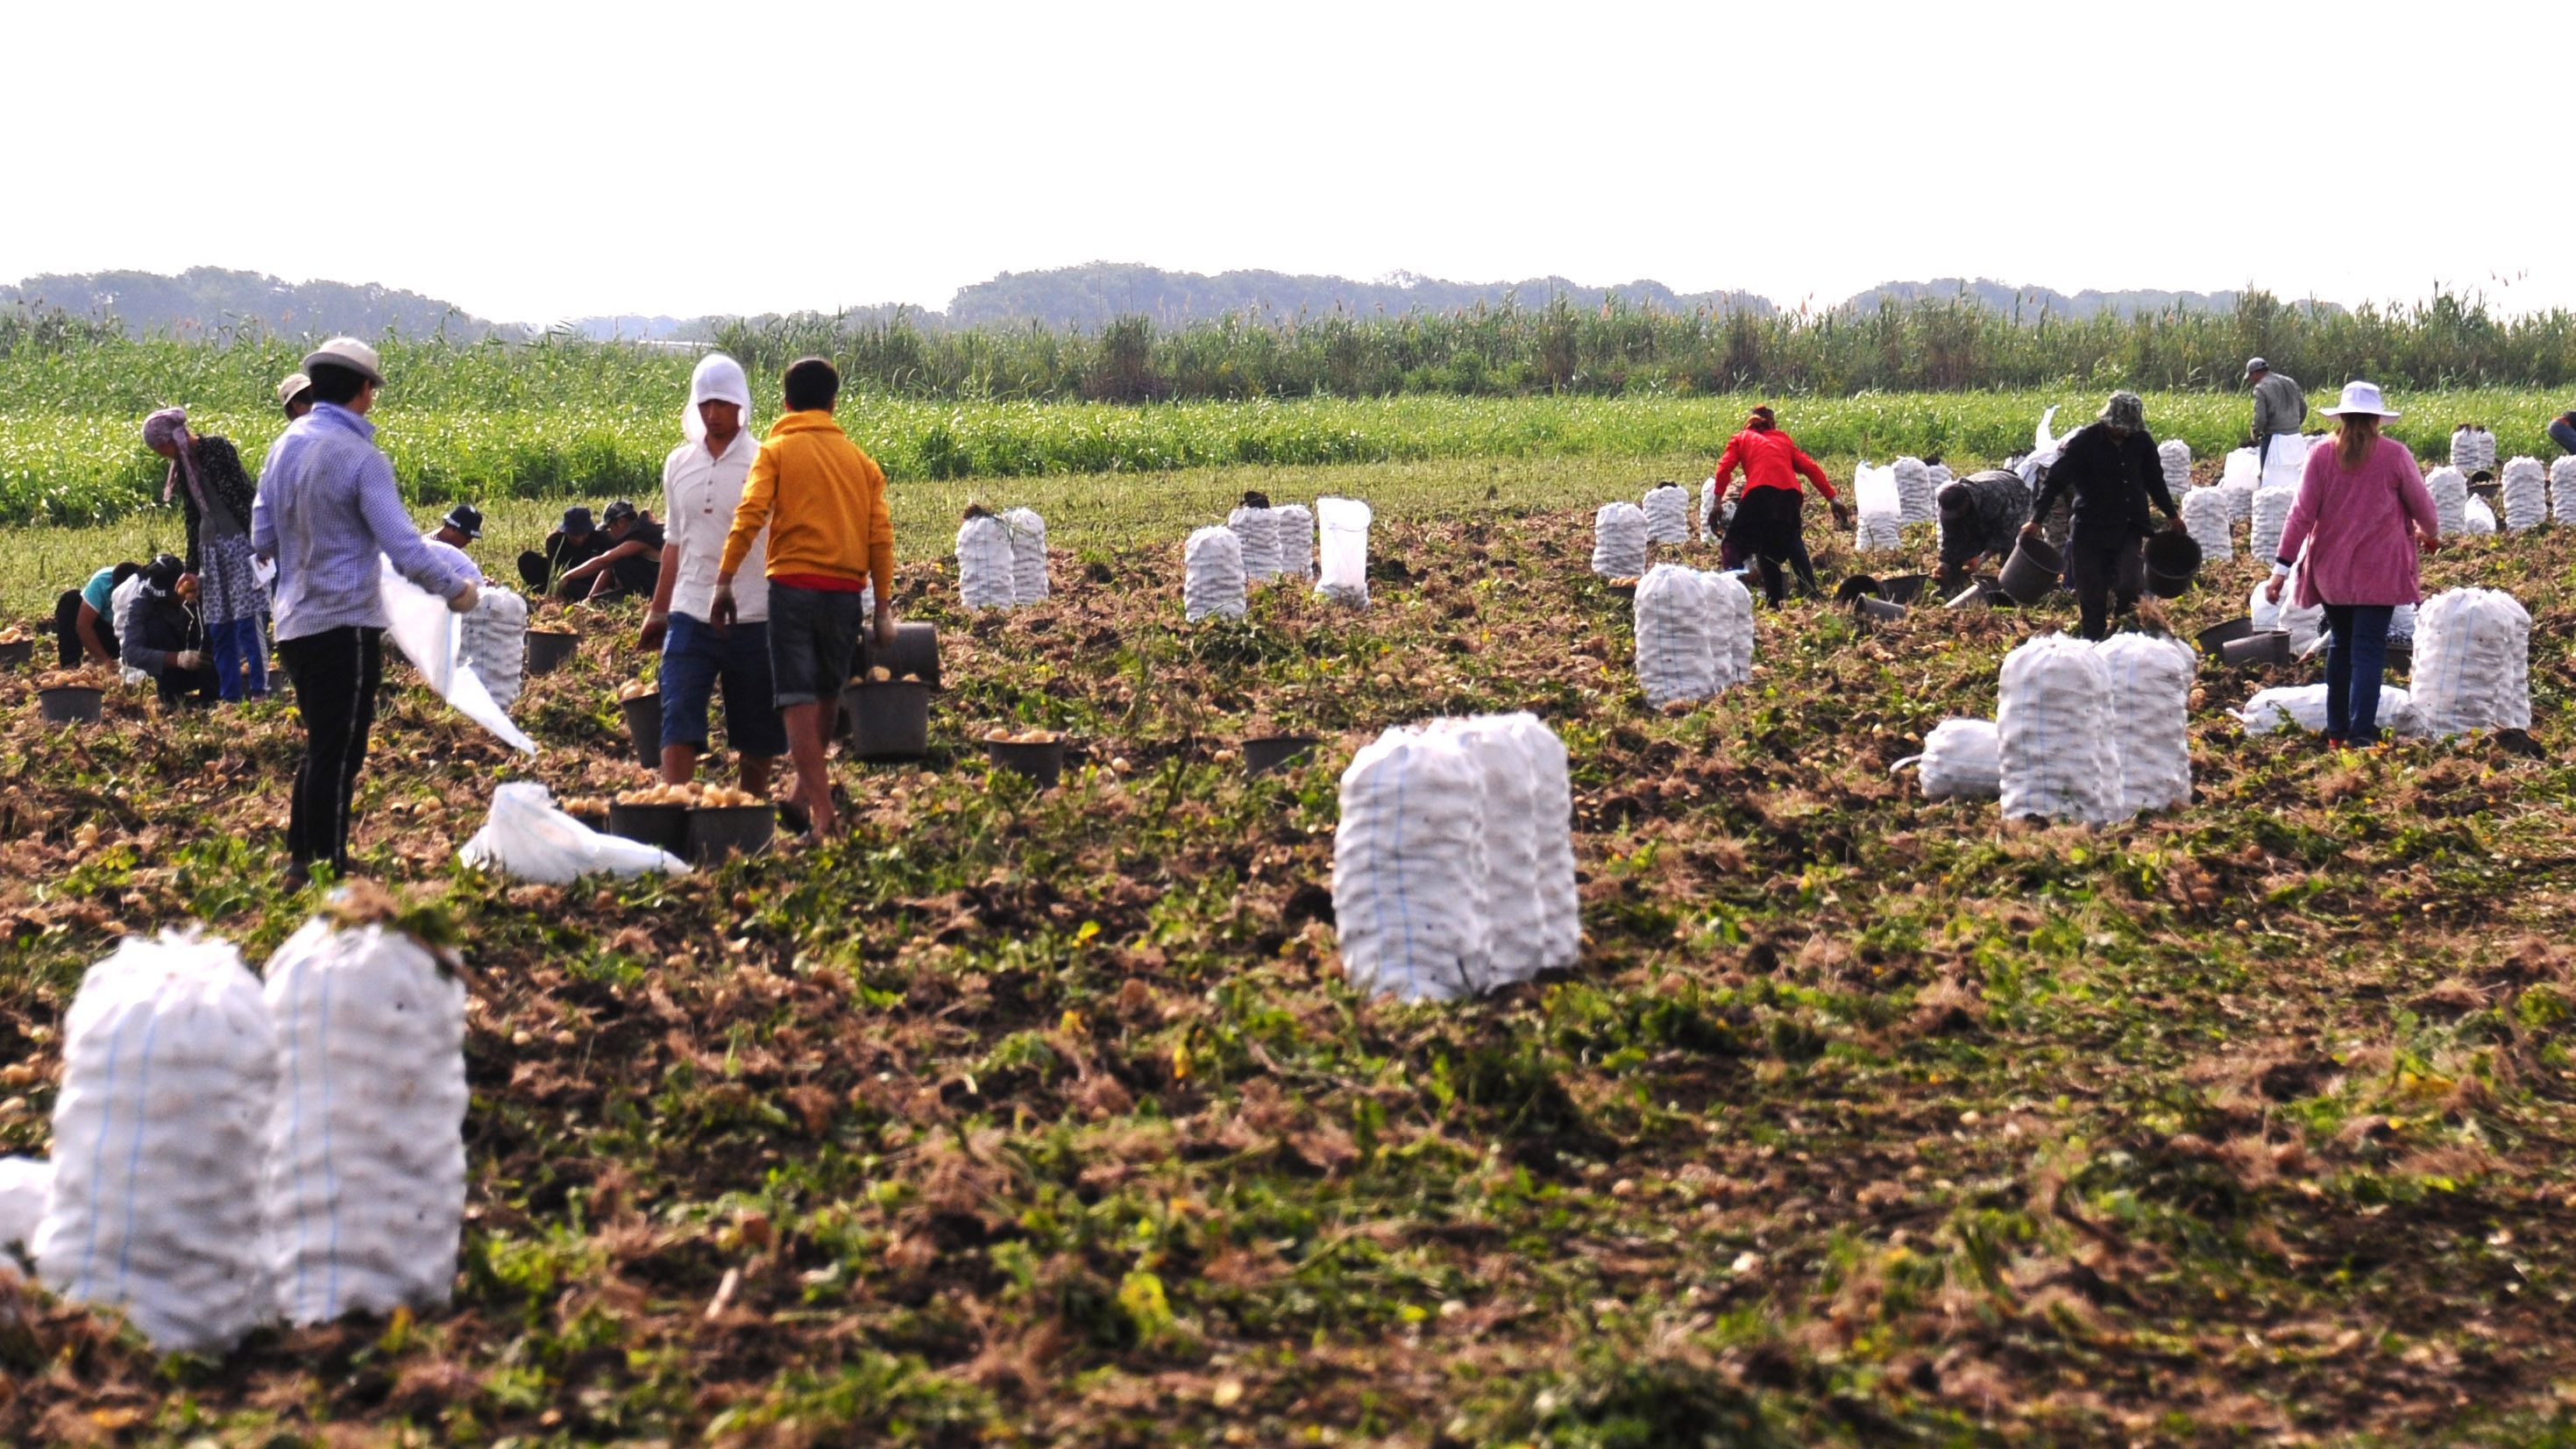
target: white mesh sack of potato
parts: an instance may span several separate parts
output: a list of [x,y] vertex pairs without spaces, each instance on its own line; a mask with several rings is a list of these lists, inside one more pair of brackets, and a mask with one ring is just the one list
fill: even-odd
[[1644,512],[1636,505],[1622,501],[1603,505],[1596,511],[1596,535],[1592,561],[1593,572],[1597,575],[1614,578],[1642,577],[1648,566],[1648,527]]
[[1239,536],[1225,526],[1212,526],[1195,530],[1185,542],[1185,572],[1184,589],[1185,617],[1192,623],[1213,615],[1241,617],[1247,611],[1245,577]]
[[1227,525],[1239,538],[1246,582],[1256,584],[1265,581],[1280,573],[1278,523],[1275,511],[1267,506],[1238,506],[1230,512]]
[[1048,566],[1046,523],[1035,510],[1020,506],[1001,515],[1010,535],[1013,553],[1013,589],[1015,603],[1022,606],[1046,600],[1052,594]]
[[1646,519],[1647,534],[1649,542],[1677,545],[1686,543],[1690,540],[1689,493],[1678,484],[1666,482],[1647,488],[1640,501],[1640,507]]
[[2186,441],[2177,438],[2167,440],[2157,446],[2161,474],[2169,492],[2178,497],[2192,485],[2191,475],[2192,453]]
[[2000,742],[1997,727],[1992,721],[1958,718],[1943,720],[1926,735],[1924,753],[1895,762],[1890,773],[1909,767],[1917,768],[1920,788],[1927,799],[1992,799],[2000,793]]
[[2110,718],[2118,724],[2111,735],[2119,771],[2118,815],[2123,819],[2143,811],[2179,809],[2190,802],[2192,777],[2188,745],[2189,696],[2198,660],[2190,646],[2170,637],[2123,631],[2095,645],[2110,670]]
[[2416,616],[2410,684],[2427,732],[2440,738],[2475,730],[2529,729],[2531,721],[2528,675],[2530,615],[2513,596],[2498,590],[2466,588],[2446,591],[2421,605]]
[[2517,457],[2504,464],[2500,490],[2504,527],[2511,532],[2523,532],[2540,526],[2549,520],[2549,502],[2546,470],[2535,458]]
[[2576,453],[2560,458],[2551,464],[2548,473],[2552,520],[2562,525],[2576,524]]
[[458,661],[473,670],[497,705],[507,711],[522,691],[528,606],[525,598],[513,590],[489,588],[480,591],[478,606],[458,621]]
[[2269,563],[2277,556],[2282,536],[2296,500],[2296,489],[2267,487],[2254,493],[2248,553],[2259,562]]
[[2001,669],[1997,726],[1999,735],[1999,786],[2002,811],[2007,819],[2039,818],[2096,825],[2119,820],[2119,764],[2110,738],[2114,727],[2109,705],[2111,682],[2108,664],[2088,643],[2059,633],[2026,641],[2007,656]]
[[1717,692],[1716,609],[1705,575],[1682,565],[1658,564],[1639,580],[1633,602],[1636,675],[1649,704],[1659,708],[1671,703],[1706,699]]
[[2214,487],[2189,488],[2180,494],[2180,511],[2187,531],[2202,551],[2204,562],[2222,562],[2234,557],[2231,501],[2222,489]]
[[1332,889],[1341,959],[1352,987],[1365,995],[1391,994],[1405,1001],[1457,999],[1470,993],[1488,970],[1490,946],[1489,903],[1485,898],[1484,770],[1455,736],[1392,727],[1356,755],[1341,779]]
[[1315,552],[1315,523],[1313,513],[1303,504],[1281,504],[1273,508],[1279,551],[1279,573],[1286,578],[1302,581],[1312,577]]
[[1936,490],[1929,466],[1917,457],[1900,456],[1890,465],[1888,471],[1899,492],[1901,519],[1907,525],[1937,522],[1938,516]]
[[2465,477],[2459,469],[2443,465],[2425,475],[2425,483],[2436,509],[2438,526],[2445,537],[2465,531],[2465,513],[2469,495]]
[[1017,600],[1015,560],[1009,531],[1000,518],[979,512],[962,521],[954,544],[958,562],[960,594],[963,606],[969,609],[1013,607]]

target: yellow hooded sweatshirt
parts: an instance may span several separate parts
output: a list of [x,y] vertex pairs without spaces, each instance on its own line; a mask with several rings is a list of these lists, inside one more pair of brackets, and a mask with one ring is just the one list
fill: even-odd
[[774,424],[756,454],[724,548],[720,572],[728,578],[741,566],[755,537],[767,526],[766,576],[774,582],[814,576],[856,583],[872,579],[880,604],[892,598],[893,530],[885,496],[885,479],[877,464],[847,438],[829,410],[804,410],[787,414]]

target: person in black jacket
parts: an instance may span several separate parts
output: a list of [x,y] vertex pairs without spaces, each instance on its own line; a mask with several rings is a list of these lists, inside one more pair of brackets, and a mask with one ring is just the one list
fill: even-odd
[[2073,526],[2065,551],[2064,583],[2078,595],[2083,638],[2096,641],[2106,637],[2112,595],[2123,614],[2133,608],[2145,587],[2143,540],[2155,530],[2149,504],[2164,512],[2174,530],[2183,528],[2178,509],[2165,484],[2155,442],[2145,429],[2142,400],[2130,391],[2112,393],[2096,421],[2068,439],[2035,496],[2021,538],[2041,538],[2041,523],[2061,493],[2072,492]]
[[131,611],[129,631],[121,641],[122,663],[155,677],[161,704],[170,706],[189,701],[214,702],[219,698],[219,679],[206,651],[204,630],[196,612],[182,595],[183,561],[164,553],[143,571],[143,585]]

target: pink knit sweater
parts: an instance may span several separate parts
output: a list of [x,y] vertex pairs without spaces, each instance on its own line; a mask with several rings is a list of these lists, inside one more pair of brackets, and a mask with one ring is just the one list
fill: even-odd
[[2420,602],[2417,549],[2409,521],[2427,537],[2439,537],[2438,513],[2409,449],[2383,436],[2365,466],[2348,472],[2339,464],[2337,443],[2311,449],[2296,499],[2280,540],[2279,558],[2296,561],[2306,547],[2306,567],[2298,573],[2294,602],[2297,606],[2409,604]]

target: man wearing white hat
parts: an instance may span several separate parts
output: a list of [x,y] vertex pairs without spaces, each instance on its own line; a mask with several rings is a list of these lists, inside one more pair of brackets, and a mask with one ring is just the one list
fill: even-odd
[[765,793],[776,759],[788,746],[774,698],[774,679],[768,649],[768,588],[765,572],[766,527],[755,538],[733,591],[735,614],[729,629],[717,630],[708,617],[726,539],[759,446],[748,429],[751,395],[741,365],[721,353],[701,359],[693,374],[689,402],[680,420],[686,441],[667,456],[664,471],[664,536],[653,600],[639,639],[639,648],[660,648],[661,772],[666,784],[688,783],[708,742],[710,696],[721,685],[729,743],[740,756],[740,787],[756,795]]
[[2258,464],[2266,460],[2275,437],[2298,435],[2309,411],[2302,388],[2292,377],[2272,370],[2265,358],[2258,356],[2248,360],[2244,375],[2252,389],[2254,404],[2252,435],[2258,455]]
[[273,615],[279,657],[293,683],[308,743],[294,783],[287,841],[289,881],[301,886],[317,863],[345,874],[353,789],[365,756],[382,670],[382,635],[388,623],[381,599],[382,560],[459,613],[471,613],[480,598],[475,577],[429,550],[403,507],[390,463],[374,444],[374,428],[366,417],[384,380],[377,352],[354,338],[334,338],[303,360],[314,401],[311,411],[291,424],[270,453],[254,502],[252,542],[257,555],[277,567]]

